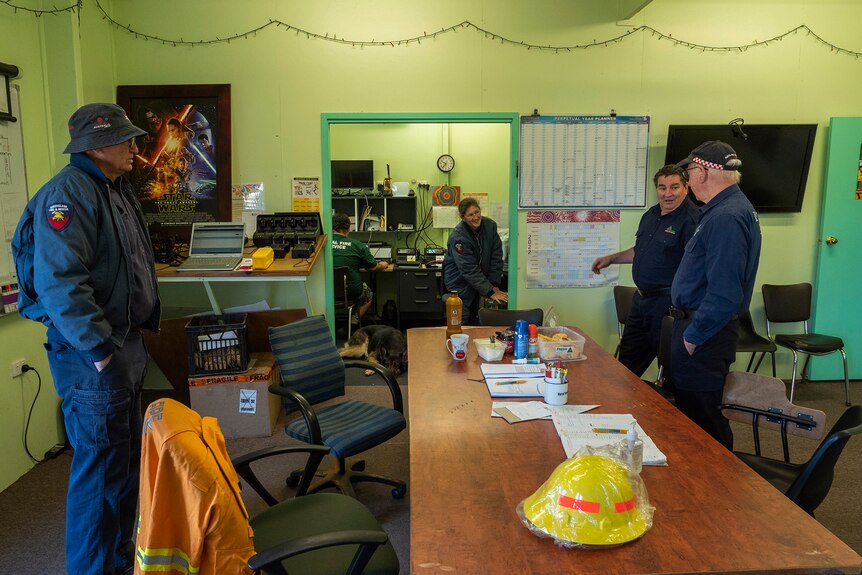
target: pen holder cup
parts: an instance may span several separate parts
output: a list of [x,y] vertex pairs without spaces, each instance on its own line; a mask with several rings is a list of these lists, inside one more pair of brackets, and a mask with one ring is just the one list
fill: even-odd
[[565,405],[568,400],[568,382],[565,382],[558,378],[551,378],[545,377],[543,393],[544,402],[549,405]]

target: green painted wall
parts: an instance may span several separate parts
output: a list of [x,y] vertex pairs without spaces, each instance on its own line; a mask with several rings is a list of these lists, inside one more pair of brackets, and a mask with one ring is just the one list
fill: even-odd
[[[860,116],[859,92],[862,85],[862,60],[833,50],[803,31],[768,45],[730,52],[685,47],[647,32],[637,32],[617,43],[601,44],[642,23],[681,40],[710,46],[732,46],[772,38],[804,23],[834,46],[859,50],[857,23],[862,20],[862,4],[849,0],[804,3],[793,0],[654,1],[622,26],[617,21],[619,5],[586,0],[521,2],[514,0],[443,0],[431,3],[333,1],[305,2],[199,0],[102,3],[118,21],[142,33],[175,40],[223,38],[278,20],[310,32],[347,39],[347,44],[312,38],[293,29],[269,27],[246,39],[195,47],[148,41],[110,26],[92,0],[84,0],[80,23],[72,16],[41,18],[0,5],[0,60],[22,65],[28,171],[33,191],[63,162],[54,156],[65,143],[64,120],[81,101],[112,98],[115,84],[228,83],[232,84],[233,170],[235,182],[265,181],[268,209],[288,210],[291,177],[321,175],[320,114],[340,112],[504,112],[556,114],[646,114],[652,117],[650,171],[661,167],[668,123],[721,123],[740,116],[750,123],[816,123],[820,126],[803,211],[799,214],[763,216],[764,249],[758,283],[813,281],[819,226],[826,133],[830,116]],[[555,306],[559,322],[578,325],[611,350],[616,341],[611,289],[529,290],[519,286],[519,306]],[[498,36],[537,45],[599,44],[595,47],[559,52],[527,49],[465,27],[418,43],[381,47],[350,45],[349,40],[399,40],[437,31],[466,20]],[[0,324],[2,370],[6,355],[35,355],[39,348],[40,330],[12,318]],[[16,478],[28,464],[16,440],[0,450],[12,463],[0,471],[0,488]],[[621,247],[631,245],[641,210],[626,210],[621,223]],[[46,407],[31,426],[31,434],[56,435],[56,426]],[[16,422],[0,421],[4,437],[20,437],[21,416]],[[45,36],[45,20],[65,20],[60,34]],[[22,405],[22,399],[8,396],[10,386],[2,386],[0,403]],[[755,321],[762,327],[762,300],[757,292],[753,306]],[[779,352],[781,375],[789,375],[787,354]],[[850,362],[862,351],[850,349]]]

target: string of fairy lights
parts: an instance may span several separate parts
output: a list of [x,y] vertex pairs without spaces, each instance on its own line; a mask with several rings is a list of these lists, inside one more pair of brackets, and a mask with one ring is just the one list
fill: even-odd
[[[648,34],[657,39],[671,42],[676,45],[703,52],[743,52],[772,45],[792,36],[803,34],[837,54],[858,58],[862,57],[862,53],[833,44],[804,24],[764,40],[754,40],[745,44],[721,46],[702,44],[679,39],[647,25],[633,27],[614,37],[578,44],[567,45],[537,44],[512,39],[477,25],[468,20],[430,32],[426,32],[412,37],[386,40],[381,39],[361,40],[340,37],[334,34],[316,32],[298,27],[276,19],[270,19],[265,23],[246,31],[206,39],[188,40],[182,38],[168,38],[146,33],[114,19],[102,6],[99,0],[93,0],[104,19],[117,29],[124,31],[139,40],[158,42],[165,45],[189,47],[217,44],[249,39],[270,28],[280,29],[308,39],[327,41],[359,48],[396,47],[431,41],[441,36],[450,35],[463,30],[472,30],[483,35],[486,39],[506,45],[543,52],[568,53],[608,46],[619,43],[636,34]],[[14,4],[12,0],[0,0],[0,4],[38,16],[83,10],[83,0],[78,0],[68,7],[38,10]]]

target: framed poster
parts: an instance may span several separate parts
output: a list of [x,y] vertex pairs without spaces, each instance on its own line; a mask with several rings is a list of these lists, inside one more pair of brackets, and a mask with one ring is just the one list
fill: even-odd
[[149,224],[157,224],[181,235],[187,235],[192,223],[202,221],[231,221],[231,161],[230,84],[209,85],[157,85],[117,86],[117,103],[125,109],[131,121],[147,133],[137,139],[138,150],[130,178]]

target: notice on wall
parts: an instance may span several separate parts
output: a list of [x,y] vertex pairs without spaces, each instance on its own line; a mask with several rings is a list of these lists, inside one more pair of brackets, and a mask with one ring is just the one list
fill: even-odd
[[292,189],[292,210],[298,212],[320,212],[320,205],[321,199],[319,178],[294,178]]
[[603,286],[618,279],[618,266],[611,266],[598,275],[591,272],[591,264],[597,257],[619,251],[620,210],[563,210],[559,211],[529,211],[527,215],[526,236],[526,288],[558,288]]

